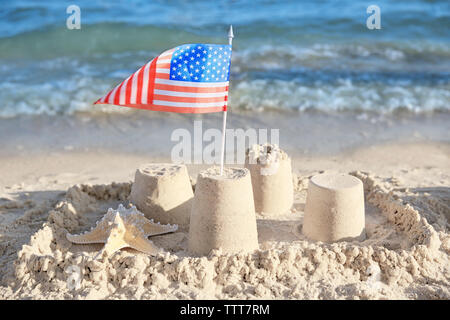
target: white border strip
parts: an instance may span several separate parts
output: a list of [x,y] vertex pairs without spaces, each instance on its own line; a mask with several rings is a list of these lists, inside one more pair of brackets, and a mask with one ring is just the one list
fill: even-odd
[[156,73],[161,73],[170,74],[170,69],[162,68],[156,68]]
[[163,79],[155,78],[155,83],[162,84],[172,85],[174,86],[195,87],[219,87],[228,86],[230,82],[194,82],[180,81]]
[[212,93],[201,93],[181,92],[155,89],[154,92],[155,95],[164,95],[178,97],[202,97],[206,98],[215,97],[223,97],[228,95],[227,91]]
[[153,103],[155,105],[167,106],[174,107],[198,108],[217,107],[222,107],[225,105],[224,101],[219,102],[207,103],[192,103],[174,102],[159,100],[154,100]]
[[141,102],[142,104],[146,104],[147,103],[148,95],[148,91],[149,73],[149,69],[151,64],[153,60],[149,62],[148,62],[144,69],[143,81],[142,85],[141,96]]

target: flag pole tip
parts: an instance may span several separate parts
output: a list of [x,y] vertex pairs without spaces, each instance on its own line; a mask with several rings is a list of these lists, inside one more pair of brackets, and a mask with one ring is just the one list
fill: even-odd
[[232,25],[230,25],[229,32],[228,31],[228,36],[229,38],[233,38],[234,36],[233,29]]

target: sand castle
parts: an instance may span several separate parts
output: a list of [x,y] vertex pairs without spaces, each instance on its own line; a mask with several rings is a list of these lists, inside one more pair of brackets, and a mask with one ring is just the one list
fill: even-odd
[[190,252],[199,255],[206,255],[213,249],[220,249],[225,253],[235,253],[241,251],[248,252],[258,248],[258,241],[253,194],[249,169],[242,168],[225,168],[222,176],[218,168],[213,167],[199,173],[197,181],[190,220],[189,239],[188,247]]
[[252,183],[256,212],[266,215],[273,216],[283,214],[289,211],[293,204],[293,188],[291,162],[289,156],[276,145],[271,144],[255,145],[247,150],[246,162],[245,167],[249,169],[251,174]]
[[[276,145],[266,144],[252,146],[247,152],[245,168],[226,168],[222,175],[218,167],[213,167],[199,173],[194,195],[186,166],[170,164],[145,164],[136,171],[135,180],[131,188],[130,199],[147,217],[163,223],[179,223],[189,226],[188,248],[191,253],[198,255],[208,255],[212,249],[220,249],[225,253],[249,252],[258,248],[258,240],[256,222],[256,211],[265,215],[281,215],[289,211],[293,204],[293,184],[290,157]],[[308,189],[303,224],[303,234],[311,240],[327,242],[361,240],[365,240],[364,192],[362,183],[357,177],[341,174],[320,174],[311,178]],[[158,250],[147,245],[142,251],[153,254]],[[82,235],[70,240],[85,240]],[[103,242],[107,243],[107,236],[103,234]]]
[[188,225],[193,196],[193,192],[186,166],[184,165],[158,163],[160,164],[145,164],[136,170],[135,179],[131,189],[130,200],[147,218],[152,219],[165,224],[171,224]]
[[[41,224],[37,231],[32,231],[30,239],[19,247],[7,248],[8,265],[3,265],[2,272],[11,289],[17,284],[18,290],[13,293],[12,289],[4,292],[2,297],[39,298],[67,298],[68,294],[81,298],[138,299],[170,299],[195,297],[209,299],[286,299],[337,298],[341,299],[370,298],[382,299],[409,298],[411,294],[434,299],[449,299],[447,271],[449,247],[449,234],[440,239],[449,222],[444,218],[446,198],[442,197],[437,207],[436,198],[425,195],[417,199],[403,191],[393,193],[385,186],[386,178],[374,178],[370,174],[355,172],[356,176],[364,182],[367,204],[374,210],[367,210],[367,240],[361,243],[342,242],[330,244],[296,237],[296,226],[303,215],[302,211],[294,211],[290,219],[259,219],[258,235],[262,248],[246,254],[214,255],[207,257],[192,257],[187,250],[187,230],[180,229],[175,232],[149,239],[157,246],[167,252],[153,257],[127,250],[121,250],[107,259],[98,260],[84,259],[95,254],[98,246],[70,245],[66,239],[66,232],[76,233],[85,230],[103,216],[98,210],[91,210],[92,204],[97,208],[109,207],[112,202],[124,202],[130,193],[131,183],[100,185],[77,185],[70,188],[64,198],[56,203],[45,202],[45,207],[29,216],[34,224]],[[80,266],[83,276],[79,296],[67,289],[68,274],[64,270],[71,265]],[[29,227],[23,223],[8,226],[16,233],[23,232]],[[307,184],[307,177],[298,177],[296,185]],[[296,188],[296,198],[304,195],[305,190]],[[274,228],[265,228],[262,222]],[[424,287],[414,285],[421,282]],[[339,290],[344,286],[350,290]],[[43,218],[48,220],[42,225]]]
[[360,240],[364,240],[366,236],[365,231],[365,219],[364,196],[363,184],[361,180],[353,176],[345,174],[319,174],[311,178],[309,183],[305,208],[304,212],[303,233],[309,238],[313,240],[327,242]]

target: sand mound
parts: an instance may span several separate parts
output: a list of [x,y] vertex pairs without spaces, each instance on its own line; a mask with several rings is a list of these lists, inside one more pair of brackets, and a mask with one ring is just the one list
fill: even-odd
[[346,174],[320,174],[312,177],[309,182],[307,198],[304,211],[303,232],[309,239],[319,241],[328,242],[362,240],[366,238],[365,229],[365,210],[363,184],[362,181],[354,176]]
[[213,249],[219,249],[227,253],[250,252],[258,248],[257,231],[254,202],[250,174],[249,170],[242,168],[224,168],[223,176],[219,174],[221,169],[213,167],[199,173],[197,179],[195,196],[192,206],[188,248],[189,252],[199,255],[208,255]]
[[193,192],[186,166],[166,163],[149,163],[142,166],[136,170],[134,182],[131,189],[130,199],[145,216],[149,219],[153,219],[164,224],[179,224],[187,227],[189,224],[190,211],[192,206]]
[[[152,238],[154,243],[168,251],[155,257],[150,257],[131,250],[124,250],[105,260],[94,261],[90,258],[102,247],[94,245],[73,245],[66,240],[65,232],[77,233],[89,229],[104,213],[108,207],[115,207],[119,203],[126,203],[131,187],[130,183],[90,186],[84,185],[71,187],[63,200],[58,202],[48,214],[48,219],[19,252],[16,260],[2,281],[9,286],[2,290],[0,297],[45,299],[62,298],[141,298],[145,299],[254,298],[321,299],[406,298],[450,299],[449,270],[450,237],[448,233],[445,204],[436,197],[430,200],[413,191],[388,189],[382,180],[360,172],[352,173],[364,182],[366,199],[366,225],[367,239],[362,242],[344,242],[329,244],[307,241],[300,232],[303,215],[302,209],[306,193],[307,177],[295,179],[295,210],[287,215],[274,218],[258,217],[259,250],[244,254],[224,254],[218,249],[206,257],[191,257],[187,252],[187,233],[182,231]],[[79,286],[68,286],[68,280],[76,280],[78,267],[81,275]]]
[[258,213],[269,216],[274,216],[286,214],[291,208],[293,204],[293,184],[291,160],[288,155],[275,144],[264,144],[260,145],[256,144],[247,150],[245,167],[250,170],[254,197],[255,209]]

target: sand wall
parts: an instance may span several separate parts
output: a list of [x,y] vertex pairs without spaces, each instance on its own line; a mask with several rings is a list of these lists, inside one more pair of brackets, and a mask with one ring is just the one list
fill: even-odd
[[[96,261],[88,260],[98,251],[96,247],[78,247],[69,243],[64,236],[67,231],[78,232],[88,229],[95,220],[91,216],[103,212],[102,205],[111,201],[125,202],[131,187],[129,183],[94,186],[83,185],[70,188],[64,200],[60,201],[49,213],[48,220],[43,226],[18,253],[18,259],[5,275],[3,283],[9,285],[2,298],[27,297],[48,299],[57,298],[118,298],[173,299],[227,298],[348,299],[378,299],[399,298],[450,299],[448,280],[449,268],[450,238],[441,219],[436,219],[434,228],[419,211],[419,207],[413,207],[400,198],[407,193],[394,193],[379,183],[380,179],[361,172],[352,173],[364,182],[367,202],[377,207],[381,219],[386,219],[387,229],[376,228],[366,241],[360,243],[344,242],[332,244],[317,244],[301,239],[290,241],[270,241],[264,244],[263,248],[252,253],[230,254],[214,251],[208,256],[199,258],[191,257],[187,252],[187,233],[179,232],[153,240],[166,249],[166,253],[151,257],[125,250],[106,260]],[[71,291],[67,289],[67,277],[66,268],[72,265],[81,266],[83,283],[79,290]],[[388,249],[389,240],[385,235],[393,232],[407,241],[407,245],[397,249]],[[298,180],[296,194],[303,193],[306,177]],[[375,277],[369,273],[378,268],[381,273]]]

